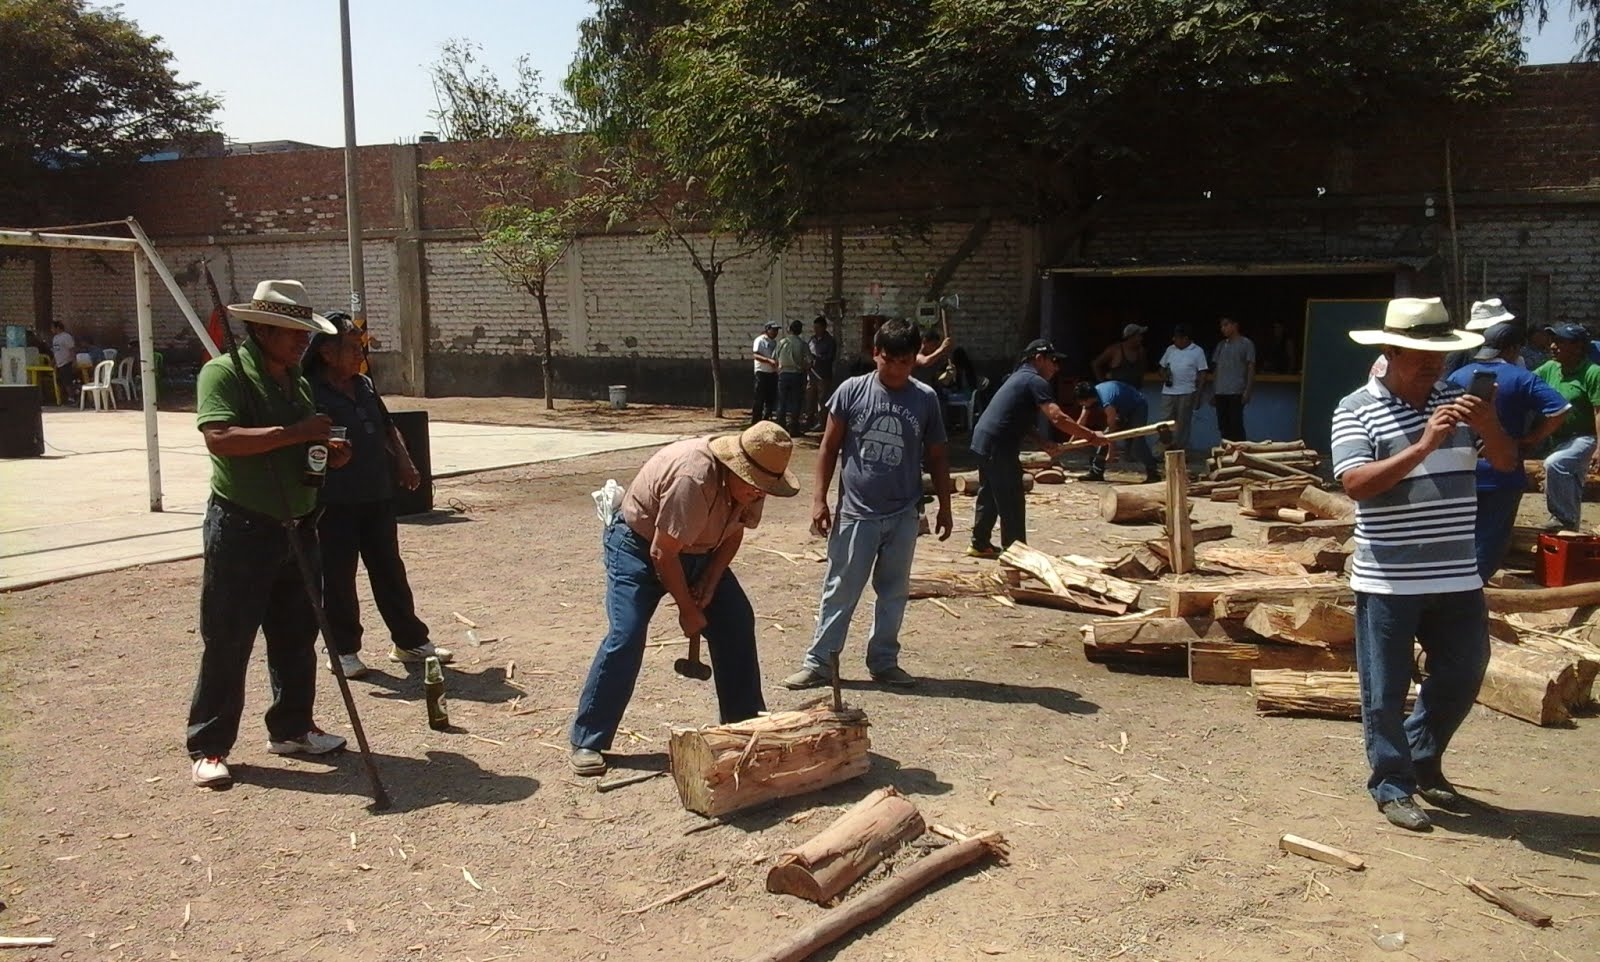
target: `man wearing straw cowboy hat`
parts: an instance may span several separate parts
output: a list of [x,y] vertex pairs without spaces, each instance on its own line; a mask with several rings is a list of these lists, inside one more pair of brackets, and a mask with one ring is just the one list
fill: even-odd
[[762,420],[736,435],[687,439],[667,446],[648,459],[630,485],[603,536],[603,555],[607,578],[605,600],[610,627],[594,658],[570,729],[571,768],[580,775],[600,775],[608,767],[601,753],[610,748],[641,669],[648,624],[664,595],[676,601],[680,630],[691,639],[706,638],[712,655],[721,722],[727,723],[750,718],[765,710],[756,646],[755,617],[751,603],[729,565],[740,549],[744,531],[759,525],[766,496],[793,497],[800,488],[788,468],[793,448],[790,435],[775,423]]
[[[272,701],[265,716],[270,752],[320,754],[342,749],[346,739],[323,732],[314,722],[316,618],[289,539],[296,536],[315,558],[315,526],[308,522],[316,507],[318,489],[304,485],[308,444],[330,438],[331,419],[315,413],[311,389],[298,364],[313,332],[335,333],[334,325],[311,310],[304,286],[294,280],[270,280],[259,283],[250,302],[227,307],[249,334],[238,354],[215,357],[204,365],[197,380],[197,423],[211,457],[211,493],[203,526],[203,566],[200,627],[203,650],[189,713],[187,739],[194,783],[204,787],[223,787],[233,780],[226,761],[236,740],[244,704],[247,667],[258,629],[265,637]],[[348,456],[348,449],[329,450],[329,466],[338,467]]]
[[[1412,799],[1416,793],[1438,807],[1455,808],[1462,800],[1442,772],[1442,754],[1475,700],[1488,660],[1487,612],[1474,550],[1476,439],[1481,439],[1483,456],[1495,470],[1508,471],[1517,463],[1517,447],[1498,422],[1492,402],[1440,381],[1446,353],[1482,346],[1481,334],[1453,329],[1440,299],[1401,298],[1389,301],[1383,329],[1349,332],[1356,343],[1381,347],[1387,370],[1339,402],[1332,419],[1332,471],[1358,506],[1351,583],[1356,595],[1356,648],[1371,796],[1390,823],[1417,832],[1431,829],[1431,819]],[[1403,709],[1411,683],[1414,642],[1424,649],[1428,673],[1409,718]]]

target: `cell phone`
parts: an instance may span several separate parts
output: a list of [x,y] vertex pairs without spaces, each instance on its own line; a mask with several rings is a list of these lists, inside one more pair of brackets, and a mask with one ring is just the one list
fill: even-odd
[[1467,391],[1470,394],[1484,400],[1488,400],[1491,396],[1496,380],[1495,372],[1487,371],[1479,371],[1474,373]]

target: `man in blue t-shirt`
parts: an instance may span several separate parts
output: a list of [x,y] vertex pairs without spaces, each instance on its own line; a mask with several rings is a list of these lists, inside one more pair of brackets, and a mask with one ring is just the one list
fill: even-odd
[[[1037,339],[1025,348],[1019,365],[996,392],[974,427],[970,447],[979,460],[979,489],[976,500],[972,541],[966,553],[972,557],[993,558],[1000,553],[990,540],[997,520],[1001,529],[1002,547],[1026,539],[1025,506],[1019,448],[1025,436],[1036,432],[1038,418],[1041,414],[1054,426],[1069,435],[1101,445],[1109,443],[1101,433],[1085,428],[1068,417],[1056,402],[1050,381],[1059,371],[1064,356],[1046,339]],[[1045,439],[1042,446],[1053,455],[1060,452],[1061,446]]]
[[[1519,353],[1526,338],[1521,325],[1503,321],[1484,331],[1485,344],[1470,361],[1448,376],[1448,382],[1467,390],[1479,371],[1495,375],[1494,404],[1501,426],[1525,453],[1532,450],[1560,427],[1571,405],[1559,392],[1521,365]],[[1527,480],[1520,458],[1512,471],[1497,471],[1482,457],[1477,462],[1477,514],[1475,534],[1475,551],[1480,575],[1486,582],[1500,567],[1509,548],[1513,527]]]
[[[828,536],[828,560],[814,640],[798,671],[781,681],[790,690],[819,687],[833,682],[833,665],[843,647],[853,613],[870,577],[876,594],[873,627],[866,649],[866,666],[874,681],[897,686],[912,686],[916,680],[899,665],[899,633],[909,594],[909,581],[919,523],[924,461],[932,477],[939,504],[935,525],[939,540],[947,540],[952,528],[951,487],[942,414],[933,388],[912,378],[920,336],[911,322],[898,319],[885,322],[874,335],[874,372],[846,379],[833,393],[817,462],[812,516],[814,533]],[[827,493],[842,455],[837,511],[830,512]]]
[[[1079,381],[1074,391],[1083,410],[1078,423],[1083,424],[1098,406],[1104,410],[1107,434],[1142,427],[1146,422],[1148,407],[1146,399],[1139,389],[1121,381],[1107,380],[1097,384]],[[1128,451],[1145,467],[1147,483],[1159,482],[1161,477],[1147,437],[1135,437],[1125,441]],[[1090,460],[1090,469],[1083,480],[1105,481],[1104,473],[1108,460],[1115,460],[1116,445],[1095,448]]]

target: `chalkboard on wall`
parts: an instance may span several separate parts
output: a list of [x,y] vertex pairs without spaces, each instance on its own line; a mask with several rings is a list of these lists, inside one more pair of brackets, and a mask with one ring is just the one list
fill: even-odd
[[1366,382],[1369,370],[1379,351],[1377,347],[1356,344],[1348,335],[1351,330],[1382,328],[1387,300],[1307,300],[1303,351],[1300,414],[1300,434],[1309,446],[1327,454],[1330,442],[1332,413],[1339,400]]

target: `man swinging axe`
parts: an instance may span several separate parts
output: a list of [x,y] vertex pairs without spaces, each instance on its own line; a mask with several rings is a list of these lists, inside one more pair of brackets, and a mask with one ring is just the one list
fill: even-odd
[[729,566],[741,546],[744,532],[759,525],[766,496],[791,497],[799,492],[797,481],[788,468],[792,452],[791,435],[772,421],[759,421],[741,434],[679,441],[660,450],[644,463],[602,534],[609,630],[595,655],[571,727],[571,768],[580,775],[602,775],[608,766],[600,752],[610,749],[641,669],[648,624],[664,595],[676,601],[680,628],[691,641],[690,659],[681,660],[680,672],[703,678],[705,666],[698,661],[698,638],[706,639],[715,663],[714,676],[722,723],[742,721],[764,711],[753,607]]
[[[243,322],[248,335],[242,347],[205,363],[197,380],[197,421],[211,459],[211,493],[204,521],[200,632],[203,649],[189,714],[186,740],[195,785],[220,789],[233,781],[227,762],[236,741],[243,708],[248,663],[258,629],[264,635],[272,698],[265,717],[271,754],[325,754],[345,747],[345,738],[322,731],[313,720],[318,622],[300,561],[317,557],[315,526],[308,522],[316,509],[317,489],[303,483],[310,445],[330,438],[331,419],[315,413],[310,385],[300,373],[299,361],[313,332],[335,333],[334,325],[310,309],[305,289],[298,281],[261,281],[250,303],[229,306],[228,311]],[[340,467],[349,456],[348,447],[327,448],[329,466]]]

